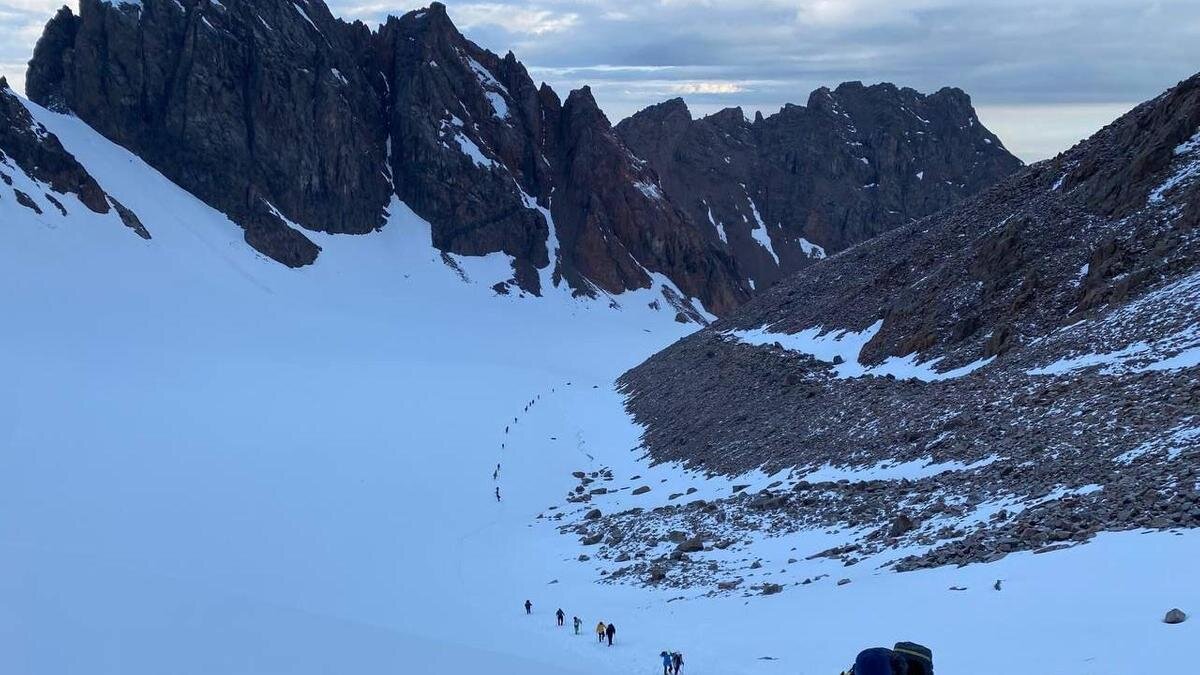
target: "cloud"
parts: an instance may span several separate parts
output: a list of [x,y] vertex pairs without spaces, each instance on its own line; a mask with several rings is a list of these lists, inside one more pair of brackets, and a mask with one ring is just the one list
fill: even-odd
[[496,3],[456,5],[450,12],[451,17],[462,30],[469,30],[473,28],[486,25],[499,27],[510,32],[536,36],[567,31],[577,26],[580,19],[578,14],[571,12],[562,13],[540,8],[522,8]]
[[[979,106],[1026,111],[996,117],[1009,148],[1030,148],[1022,158],[1035,160],[1096,129],[1096,116],[1077,106],[1097,104],[1109,110],[1150,97],[1200,68],[1194,45],[1200,44],[1200,3],[1193,0],[809,0],[505,0],[446,1],[450,15],[468,37],[496,52],[514,51],[536,77],[544,79],[561,92],[589,83],[607,114],[615,120],[665,98],[682,95],[696,114],[735,104],[769,114],[788,102],[803,103],[811,89],[847,80],[888,81],[930,92],[948,84],[964,88]],[[0,73],[18,81],[41,27],[64,0],[0,0]],[[372,24],[427,4],[418,0],[329,0],[334,14]]]
[[681,82],[671,84],[670,88],[674,93],[681,94],[729,94],[741,92],[745,90],[742,84],[733,82],[711,81],[699,81],[695,82]]

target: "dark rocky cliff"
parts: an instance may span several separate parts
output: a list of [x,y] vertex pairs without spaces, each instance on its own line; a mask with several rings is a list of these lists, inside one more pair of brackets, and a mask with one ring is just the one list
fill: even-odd
[[[0,183],[6,186],[17,203],[41,216],[43,212],[39,203],[43,200],[65,216],[69,214],[69,208],[60,197],[66,195],[73,195],[83,207],[97,214],[107,214],[114,211],[122,223],[144,239],[150,239],[151,235],[136,216],[118,201],[106,193],[96,180],[62,145],[58,138],[32,117],[9,86],[5,78],[0,77]],[[39,187],[40,194],[31,194],[18,187],[14,179],[17,172],[23,173],[32,182],[26,188]]]
[[[498,56],[462,37],[440,3],[390,19],[377,30],[336,19],[321,0],[141,0],[80,0],[78,14],[64,8],[48,23],[30,64],[26,86],[31,100],[57,110],[71,112],[243,226],[247,242],[263,254],[290,266],[310,265],[320,253],[306,231],[362,235],[386,224],[389,200],[398,198],[431,224],[434,247],[467,256],[503,252],[513,259],[513,276],[497,289],[540,293],[547,278],[587,295],[661,286],[656,273],[719,316],[735,309],[759,289],[813,258],[812,241],[833,251],[937,209],[992,182],[1018,164],[976,121],[965,95],[948,90],[926,97],[904,89],[850,85],[816,93],[807,108],[791,107],[751,125],[732,112],[693,122],[671,102],[613,128],[586,87],[562,99],[547,85],[537,86],[513,54]],[[723,241],[712,222],[722,222],[729,240]],[[926,180],[905,176],[925,169]]]
[[730,251],[739,263],[744,279],[760,289],[822,257],[949,206],[1020,168],[1020,164],[978,120],[966,94],[948,87],[928,96],[889,84],[867,86],[854,82],[812,92],[806,106],[788,105],[775,114],[750,121],[735,107],[694,121],[681,98],[647,108],[617,126],[628,146],[658,172],[664,191],[710,239]]

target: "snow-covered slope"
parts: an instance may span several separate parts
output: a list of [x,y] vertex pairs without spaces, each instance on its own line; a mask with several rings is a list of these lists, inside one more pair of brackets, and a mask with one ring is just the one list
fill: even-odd
[[[669,491],[695,485],[698,496],[729,490],[729,481],[702,479],[667,465],[649,469],[635,450],[641,430],[630,422],[612,385],[614,376],[686,332],[670,310],[654,311],[651,291],[620,295],[621,308],[559,294],[539,299],[495,295],[488,287],[511,272],[502,256],[451,259],[461,276],[430,245],[429,226],[396,202],[382,231],[360,236],[315,235],[324,253],[314,266],[288,270],[243,246],[239,228],[76,120],[29,107],[107,192],[138,214],[153,238],[140,239],[116,217],[68,207],[70,216],[18,206],[0,185],[0,373],[0,672],[34,674],[485,672],[495,674],[655,672],[660,649],[682,649],[689,674],[837,672],[862,647],[910,637],[934,646],[943,672],[1007,673],[1009,651],[1054,673],[1163,672],[1196,637],[1195,622],[1168,628],[1157,621],[1167,606],[1200,607],[1195,584],[1184,585],[1200,546],[1196,535],[1112,535],[1053,557],[1017,554],[994,565],[893,574],[863,564],[844,587],[837,561],[786,562],[792,547],[811,548],[820,534],[760,539],[752,550],[769,568],[787,567],[794,582],[828,572],[832,577],[765,598],[718,597],[598,583],[609,568],[576,558],[587,549],[558,532],[551,507],[578,483],[571,472],[612,468],[614,489],[650,483],[646,496],[620,490],[593,500],[601,510],[666,504]],[[558,606],[584,620],[585,634],[601,618],[620,627],[613,649],[552,625]],[[535,603],[532,618],[519,608],[526,597]]]

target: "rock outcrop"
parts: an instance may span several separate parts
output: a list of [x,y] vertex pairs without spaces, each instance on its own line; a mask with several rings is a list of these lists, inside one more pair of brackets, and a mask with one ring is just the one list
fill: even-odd
[[777,280],[824,257],[946,207],[990,185],[1019,168],[1020,164],[977,119],[967,94],[949,87],[928,96],[889,84],[867,86],[851,81],[831,90],[822,87],[810,95],[807,106],[788,105],[774,115],[747,120],[740,108],[731,108],[694,121],[681,98],[644,109],[616,127],[630,148],[658,173],[664,191],[709,239],[730,252],[739,264],[743,280],[761,290]]
[[[134,214],[105,192],[96,180],[63,146],[59,139],[31,116],[4,78],[0,77],[0,184],[0,190],[7,189],[18,204],[41,215],[43,210],[39,203],[48,203],[63,216],[69,215],[69,208],[53,194],[74,196],[82,206],[97,214],[106,214],[115,211],[120,221],[145,240],[152,236]],[[18,177],[24,177],[28,184],[17,185]]]

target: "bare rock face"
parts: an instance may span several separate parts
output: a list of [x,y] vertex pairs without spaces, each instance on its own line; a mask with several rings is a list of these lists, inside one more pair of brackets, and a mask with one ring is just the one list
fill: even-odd
[[41,208],[30,195],[14,187],[12,172],[20,171],[36,182],[44,185],[50,191],[43,194],[46,200],[64,216],[69,215],[66,206],[49,192],[61,195],[72,194],[88,209],[99,214],[106,214],[115,209],[120,221],[144,239],[151,239],[150,234],[134,213],[106,193],[97,182],[62,145],[58,138],[33,118],[11,89],[4,78],[0,78],[0,183],[10,187],[15,201],[41,215]]
[[886,83],[870,86],[854,82],[813,92],[806,106],[788,105],[774,115],[747,120],[740,108],[731,108],[695,121],[681,98],[644,109],[616,127],[628,146],[659,174],[664,192],[684,210],[696,229],[736,258],[743,281],[761,290],[787,274],[883,232],[935,212],[985,188],[1019,168],[1020,164],[978,120],[966,93],[949,87],[928,96]]
[[100,0],[81,0],[78,17],[63,9],[51,20],[31,62],[26,89],[33,101],[58,109],[71,111],[107,137],[133,151],[172,180],[231,217],[246,229],[246,240],[259,251],[292,267],[312,263],[320,249],[284,219],[309,229],[339,233],[365,233],[381,225],[390,187],[382,171],[384,148],[381,106],[360,68],[360,47],[371,34],[365,27],[335,20],[322,2],[301,0],[215,3],[204,0],[147,0],[137,3],[111,3]]
[[672,279],[685,294],[699,298],[713,312],[723,314],[747,299],[749,294],[739,284],[728,256],[707,241],[686,221],[686,217],[664,196],[654,173],[628,151],[596,104],[589,87],[572,92],[562,107],[561,121],[557,129],[558,185],[553,213],[560,232],[565,257],[564,274],[586,277],[608,292],[651,287],[652,281],[647,272],[660,272]]
[[95,180],[63,147],[57,138],[34,120],[9,87],[7,81],[0,77],[0,157],[6,156],[34,179],[47,183],[57,193],[75,193],[84,205],[96,213],[106,213],[110,210],[106,195]]
[[527,72],[511,53],[502,59],[465,39],[454,27],[441,4],[435,3],[429,9],[390,18],[377,35],[375,50],[383,82],[390,153],[389,167],[398,196],[433,225],[433,244],[444,251],[474,256],[502,250],[515,258],[514,278],[522,288],[537,293],[541,289],[537,270],[549,265],[549,223],[535,205],[546,205],[552,187],[541,142],[542,111],[537,92]]

